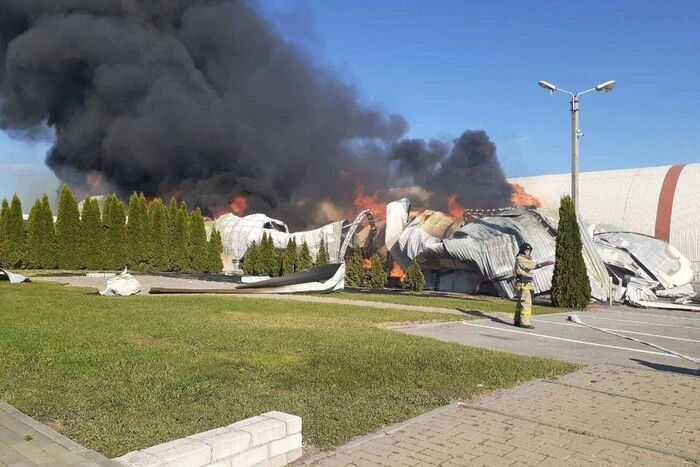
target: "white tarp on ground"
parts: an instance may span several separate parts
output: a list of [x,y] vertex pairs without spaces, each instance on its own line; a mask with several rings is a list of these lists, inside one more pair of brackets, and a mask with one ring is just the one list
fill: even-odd
[[4,269],[0,269],[0,280],[9,280],[10,283],[17,283],[30,282],[30,279],[20,274],[10,272]]
[[138,294],[141,290],[141,284],[125,269],[121,274],[112,278],[107,281],[106,289],[100,292],[101,295],[106,296],[128,296]]
[[345,282],[345,271],[346,273],[345,263],[340,263],[338,268],[332,277],[322,282],[316,281],[293,284],[277,287],[272,287],[257,289],[245,289],[249,293],[268,293],[281,294],[304,293],[328,293],[336,291],[343,290]]
[[330,262],[337,262],[343,237],[343,228],[347,221],[339,221],[324,226],[318,229],[295,233],[290,233],[286,224],[280,221],[261,214],[252,214],[244,217],[240,217],[233,214],[227,214],[216,219],[211,226],[221,234],[224,249],[224,253],[232,256],[235,270],[239,268],[240,261],[244,258],[249,247],[254,241],[259,245],[265,232],[272,237],[275,247],[279,249],[285,249],[290,239],[294,238],[299,247],[306,241],[313,258],[315,258],[322,242],[325,242]]

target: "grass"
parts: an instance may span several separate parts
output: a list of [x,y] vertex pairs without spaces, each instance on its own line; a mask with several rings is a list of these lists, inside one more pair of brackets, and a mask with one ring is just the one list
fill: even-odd
[[[362,301],[372,301],[405,305],[425,306],[435,308],[445,308],[453,310],[459,310],[467,312],[474,311],[485,313],[491,312],[514,313],[515,309],[515,302],[494,297],[475,297],[471,296],[457,297],[445,294],[424,292],[423,293],[392,291],[379,292],[373,291],[361,291],[346,291],[334,293],[330,296],[337,298]],[[562,313],[570,310],[550,306],[532,305],[532,314],[539,314]]]
[[272,300],[206,296],[190,296],[106,298],[87,290],[40,282],[13,285],[0,281],[0,398],[84,445],[112,457],[275,410],[301,415],[305,442],[323,449],[339,445],[351,438],[412,417],[455,400],[464,400],[535,378],[551,377],[575,370],[579,366],[557,361],[477,349],[386,330],[382,323],[455,320],[455,315]]

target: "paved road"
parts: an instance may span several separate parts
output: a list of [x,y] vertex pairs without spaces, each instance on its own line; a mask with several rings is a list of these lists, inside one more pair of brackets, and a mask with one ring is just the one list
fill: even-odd
[[522,465],[555,466],[587,465],[598,466],[690,466],[700,464],[700,415],[698,381],[696,377],[650,370],[604,365],[596,365],[556,380],[534,381],[480,400],[467,403],[456,403],[356,440],[334,451],[302,459],[295,465],[318,466],[415,466],[419,465],[462,466],[517,466]]
[[[501,317],[486,318],[479,320],[394,327],[399,331],[467,345],[521,354],[546,357],[586,364],[610,363],[620,365],[700,375],[700,365],[650,346],[595,330],[567,321],[568,314],[535,315],[533,319],[534,331],[517,328]],[[668,310],[642,310],[625,307],[604,307],[595,310],[575,313],[584,323],[656,345],[692,358],[700,359],[700,314]]]
[[[683,466],[700,465],[700,366],[652,347],[566,321],[568,314],[539,315],[533,318],[534,330],[516,329],[502,313],[478,320],[393,327],[398,331],[473,346],[521,354],[553,358],[592,365],[577,372],[555,380],[536,380],[483,399],[456,403],[353,441],[333,451],[302,458],[296,465],[323,466],[403,466],[408,465],[483,466],[518,465],[557,466],[567,465]],[[584,323],[651,343],[691,357],[700,358],[700,314],[612,307],[577,313]]]

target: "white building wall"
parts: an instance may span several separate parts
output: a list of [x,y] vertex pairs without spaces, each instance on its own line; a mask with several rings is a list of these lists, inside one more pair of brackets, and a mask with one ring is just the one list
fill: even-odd
[[690,164],[683,168],[677,183],[672,212],[670,238],[670,243],[678,248],[693,264],[693,269],[696,275],[696,280],[699,279],[700,271],[700,164]]
[[[586,223],[593,224],[607,223],[619,226],[627,230],[654,236],[656,232],[656,222],[660,196],[665,177],[671,166],[595,172],[583,172],[579,174],[579,201],[581,216]],[[670,243],[685,255],[691,261],[697,278],[700,273],[700,164],[687,164],[681,171],[676,188],[674,199],[670,230]],[[571,192],[571,174],[560,174],[534,177],[511,178],[508,182],[520,185],[530,194],[541,200],[545,207],[558,208],[561,197]]]

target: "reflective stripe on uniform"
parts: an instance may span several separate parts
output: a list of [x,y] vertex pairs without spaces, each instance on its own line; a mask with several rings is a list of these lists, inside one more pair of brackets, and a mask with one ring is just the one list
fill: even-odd
[[533,285],[531,284],[516,283],[515,286],[515,290],[533,290]]

